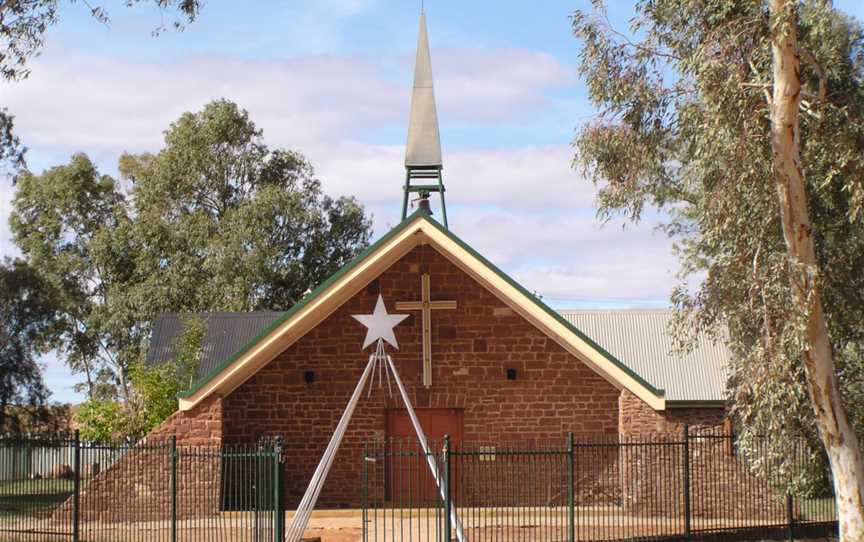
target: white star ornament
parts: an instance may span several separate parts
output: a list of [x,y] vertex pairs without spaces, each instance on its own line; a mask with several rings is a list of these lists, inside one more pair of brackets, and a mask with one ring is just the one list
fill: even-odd
[[393,329],[397,325],[410,315],[406,314],[388,314],[382,296],[379,294],[373,313],[364,315],[351,315],[368,329],[362,349],[364,350],[379,339],[382,339],[398,349],[398,346]]

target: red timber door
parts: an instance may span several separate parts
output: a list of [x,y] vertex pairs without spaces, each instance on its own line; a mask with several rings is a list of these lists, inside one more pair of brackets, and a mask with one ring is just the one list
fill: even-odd
[[[386,414],[387,434],[389,446],[387,457],[386,477],[387,499],[396,504],[415,505],[426,503],[433,504],[436,499],[437,486],[426,462],[409,415],[405,409],[387,409]],[[463,433],[463,418],[461,409],[417,408],[416,413],[433,453],[440,455],[445,435],[449,435],[452,447],[461,444]],[[451,481],[458,479],[451,465]]]

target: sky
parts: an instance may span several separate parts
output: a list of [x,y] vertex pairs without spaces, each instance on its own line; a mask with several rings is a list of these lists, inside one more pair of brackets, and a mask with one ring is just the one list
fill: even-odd
[[[173,20],[145,2],[127,9],[122,1],[104,1],[111,20],[105,25],[91,18],[85,2],[61,2],[59,24],[49,30],[43,54],[33,62],[30,79],[16,84],[0,83],[0,103],[15,115],[18,134],[29,148],[28,165],[34,173],[66,162],[76,151],[88,154],[105,174],[116,175],[120,153],[159,152],[164,130],[183,112],[200,110],[208,101],[225,97],[247,109],[269,146],[299,150],[311,161],[326,193],[356,195],[373,217],[376,238],[400,221],[404,153],[420,2],[396,0],[206,1],[199,19],[180,32],[169,31],[153,37],[152,29]],[[669,239],[655,229],[664,217],[652,212],[637,226],[614,220],[602,225],[594,208],[595,188],[571,168],[574,131],[595,114],[576,71],[578,44],[571,34],[569,15],[588,1],[425,0],[444,160],[450,229],[554,308],[666,307],[678,267]],[[43,359],[46,381],[56,401],[80,401],[72,386],[80,380],[51,354]],[[0,257],[18,255],[7,222],[15,187],[0,180]],[[631,3],[614,1],[609,18],[622,29],[632,15]],[[854,0],[835,1],[837,7],[864,19],[864,5]]]

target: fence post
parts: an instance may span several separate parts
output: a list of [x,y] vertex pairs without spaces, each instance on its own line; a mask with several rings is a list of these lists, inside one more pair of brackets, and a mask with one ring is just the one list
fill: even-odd
[[569,542],[575,542],[575,490],[574,485],[575,481],[574,464],[574,441],[572,432],[568,432],[567,442],[568,464],[568,536]]
[[273,482],[274,522],[274,542],[282,542],[284,534],[284,522],[285,518],[283,498],[283,465],[282,458],[283,438],[280,436],[275,439],[273,452],[274,470]]
[[691,536],[691,511],[690,478],[689,427],[688,424],[684,424],[683,429],[683,487],[684,509],[684,525],[685,537],[689,540]]
[[178,460],[176,435],[172,435],[170,441],[170,482],[170,502],[171,524],[171,542],[177,542],[177,490],[178,486],[177,481],[177,466]]
[[368,542],[368,459],[368,442],[364,442],[362,465],[362,515],[362,542]]
[[73,542],[79,542],[80,538],[80,481],[81,477],[80,442],[80,432],[76,429],[74,432],[74,449],[73,494],[72,513],[73,517],[72,534]]
[[451,506],[452,506],[450,490],[450,437],[446,433],[444,437],[443,460],[443,481],[442,479],[444,498],[444,528],[442,533],[444,537],[443,542],[450,542],[451,518]]
[[794,510],[793,495],[789,492],[786,499],[787,509],[788,533],[790,542],[794,542]]

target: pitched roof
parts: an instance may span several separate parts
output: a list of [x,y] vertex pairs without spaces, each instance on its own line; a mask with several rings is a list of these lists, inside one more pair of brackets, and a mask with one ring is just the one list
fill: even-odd
[[674,403],[723,402],[725,395],[726,374],[724,369],[732,353],[722,341],[715,341],[702,332],[696,336],[692,347],[682,352],[676,350],[676,342],[670,331],[670,324],[674,316],[674,311],[670,309],[651,310],[568,310],[561,313],[569,322],[591,337],[604,348],[653,385],[665,390],[667,402]]
[[[282,316],[285,312],[265,311],[235,313],[225,312],[206,312],[197,314],[201,319],[205,329],[200,361],[193,378],[195,382],[204,377],[223,361],[232,355],[269,325]],[[175,343],[183,332],[184,316],[176,313],[165,313],[158,316],[155,320],[145,361],[148,366],[170,361],[174,356]]]
[[[674,315],[671,309],[647,310],[566,310],[559,313],[569,322],[655,387],[665,390],[667,402],[677,406],[682,403],[723,402],[726,377],[724,369],[731,353],[724,343],[713,340],[704,334],[698,334],[692,348],[683,353],[675,352],[675,338],[669,333],[669,325]],[[196,380],[202,378],[279,318],[283,316],[285,312],[255,312],[233,313],[200,313],[206,329],[201,361],[195,376]],[[175,313],[159,315],[155,323],[147,356],[147,364],[155,364],[172,359],[174,342],[181,332],[183,319]]]
[[180,409],[187,410],[212,393],[227,394],[234,390],[280,353],[304,335],[409,251],[421,244],[430,245],[505,303],[568,351],[616,386],[627,389],[658,411],[666,408],[664,391],[653,386],[496,267],[436,221],[422,207],[415,212],[349,263],[239,349],[235,354],[220,363],[180,396]]

